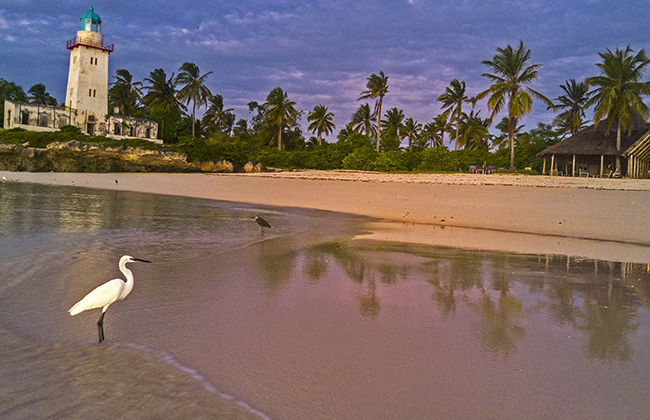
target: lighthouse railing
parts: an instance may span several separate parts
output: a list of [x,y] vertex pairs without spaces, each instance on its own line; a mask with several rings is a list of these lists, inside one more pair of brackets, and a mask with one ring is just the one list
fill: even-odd
[[75,38],[68,40],[66,44],[66,49],[72,49],[80,45],[86,46],[88,47],[95,48],[110,52],[114,52],[114,44],[105,44],[102,42],[96,42],[90,39],[79,37],[75,37]]

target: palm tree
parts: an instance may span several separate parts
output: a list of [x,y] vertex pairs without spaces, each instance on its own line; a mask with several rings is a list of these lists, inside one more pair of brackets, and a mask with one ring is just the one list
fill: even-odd
[[353,134],[357,133],[358,132],[354,129],[353,122],[349,122],[345,127],[341,129],[337,135],[337,142],[339,143],[343,143],[348,141]]
[[37,104],[37,124],[40,125],[40,105],[52,105],[56,106],[57,102],[55,98],[51,97],[51,95],[47,92],[44,84],[40,83],[31,87],[27,92],[31,95],[27,99],[32,103]]
[[405,117],[403,111],[395,107],[388,110],[385,115],[385,119],[381,121],[381,127],[385,135],[385,139],[395,135],[398,143],[397,147],[399,148],[403,134],[404,127],[403,122]]
[[460,129],[457,141],[458,144],[466,149],[472,149],[489,150],[489,145],[488,141],[489,137],[489,119],[482,119],[479,117],[480,111],[475,114],[472,110],[469,115],[463,112],[459,125]]
[[162,68],[158,68],[150,73],[149,77],[144,79],[145,82],[150,84],[143,87],[148,92],[142,97],[142,102],[147,105],[152,113],[160,111],[175,113],[181,115],[186,108],[178,99],[176,93],[176,81],[173,73],[168,79],[165,72]]
[[366,103],[361,105],[360,105],[356,112],[352,115],[352,122],[354,129],[363,133],[370,138],[370,137],[376,133],[376,127],[373,123],[374,114],[371,113],[369,105]]
[[[606,53],[598,53],[604,62],[596,64],[600,70],[600,76],[591,77],[586,80],[587,85],[595,87],[589,94],[591,98],[587,101],[586,106],[594,105],[594,125],[597,126],[601,120],[606,118],[606,134],[608,134],[612,123],[616,120],[617,126],[617,151],[621,148],[621,131],[627,128],[631,132],[633,125],[633,117],[638,116],[646,120],[649,112],[647,105],[643,102],[641,95],[650,95],[650,83],[640,81],[649,62],[643,49],[634,56],[632,48],[628,47],[624,50],[617,49],[612,53],[608,48]],[[620,174],[621,170],[620,157],[616,158],[616,169]]]
[[584,82],[576,82],[575,79],[570,79],[559,87],[566,93],[555,99],[560,103],[554,105],[558,108],[566,110],[560,114],[553,120],[553,125],[560,128],[559,133],[563,135],[568,133],[575,134],[583,127],[585,123],[583,119],[585,116],[586,103],[588,99],[588,85]]
[[242,139],[246,139],[250,138],[251,133],[248,127],[248,121],[245,119],[239,119],[234,126],[233,130],[233,134],[236,136],[240,137]]
[[277,137],[278,150],[282,151],[282,129],[284,124],[291,126],[297,121],[298,113],[294,107],[296,103],[288,99],[288,95],[280,87],[276,87],[268,94],[266,101],[262,106],[266,120],[273,125],[277,125],[278,129],[278,139]]
[[527,64],[530,57],[530,50],[524,46],[521,40],[519,46],[516,50],[509,45],[505,48],[496,48],[498,53],[491,60],[485,60],[481,62],[490,67],[494,73],[485,73],[481,75],[494,82],[492,86],[477,95],[475,99],[479,100],[489,95],[488,108],[492,113],[489,119],[491,121],[506,106],[510,120],[509,134],[509,142],[511,150],[510,170],[514,170],[514,129],[520,118],[532,110],[532,99],[531,95],[545,102],[549,107],[554,108],[552,101],[534,89],[524,86],[538,77],[538,68],[542,65],[536,64]]
[[422,129],[422,125],[416,121],[409,117],[405,122],[403,126],[403,136],[409,139],[409,152],[412,152],[413,147],[413,142],[419,138],[420,133]]
[[[493,138],[492,146],[500,150],[504,145],[507,145],[506,139],[508,139],[508,137],[510,126],[510,117],[503,117],[501,121],[495,125],[495,128],[501,132],[501,135],[497,136]],[[516,139],[525,125],[519,125],[514,128],[514,133]]]
[[137,108],[137,102],[141,100],[142,94],[141,87],[143,82],[133,82],[133,77],[127,69],[118,69],[114,77],[116,80],[112,85],[108,92],[109,108],[119,108],[120,114],[131,116]]
[[420,149],[422,150],[426,148],[427,146],[434,147],[442,146],[443,142],[443,138],[437,128],[434,122],[429,122],[423,126],[422,130],[420,133],[420,143],[422,143]]
[[234,123],[234,114],[231,112],[235,110],[232,108],[224,109],[223,96],[219,94],[217,94],[210,97],[209,102],[209,106],[203,117],[203,122],[205,126],[212,125],[218,130],[230,133],[231,130]]
[[181,103],[186,104],[192,101],[193,105],[192,112],[192,136],[195,137],[195,115],[197,106],[206,106],[209,99],[212,95],[209,89],[205,84],[207,77],[212,73],[211,71],[201,75],[198,66],[193,63],[185,62],[179,69],[179,73],[176,80],[177,83],[183,86],[177,93],[179,99]]
[[384,75],[383,71],[379,71],[379,75],[373,74],[367,78],[368,81],[366,86],[367,90],[361,92],[358,100],[367,99],[376,99],[374,114],[375,114],[377,120],[376,147],[377,152],[379,152],[380,136],[380,131],[381,111],[383,98],[388,92],[388,77]]
[[54,98],[47,92],[44,84],[38,83],[30,88],[27,92],[31,95],[27,99],[32,103],[40,105],[52,105],[56,106],[57,102],[55,98]]
[[438,134],[435,138],[436,143],[434,145],[432,142],[432,147],[442,146],[444,143],[444,133],[450,133],[454,126],[448,120],[448,114],[442,113],[433,118],[432,125],[433,123],[433,127]]
[[322,137],[323,133],[327,135],[331,134],[336,127],[332,120],[334,116],[333,112],[328,112],[328,108],[320,104],[315,107],[313,111],[309,113],[307,120],[311,122],[311,123],[307,129],[318,135],[318,144],[322,145]]
[[450,82],[450,86],[445,88],[445,93],[439,96],[436,100],[443,103],[442,110],[443,112],[448,118],[451,114],[452,118],[450,121],[455,121],[456,130],[455,141],[456,139],[456,144],[455,148],[458,149],[459,127],[462,111],[462,105],[465,103],[471,103],[472,99],[465,95],[466,89],[466,85],[464,81],[460,82],[456,79],[455,79]]

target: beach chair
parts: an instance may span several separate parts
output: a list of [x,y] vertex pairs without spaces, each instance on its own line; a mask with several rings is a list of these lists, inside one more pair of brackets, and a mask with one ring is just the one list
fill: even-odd
[[477,172],[477,167],[474,165],[470,165],[469,168],[469,173],[473,173],[473,174]]
[[486,172],[486,174],[490,174],[494,172],[495,172],[495,167],[493,166],[487,166],[485,174]]

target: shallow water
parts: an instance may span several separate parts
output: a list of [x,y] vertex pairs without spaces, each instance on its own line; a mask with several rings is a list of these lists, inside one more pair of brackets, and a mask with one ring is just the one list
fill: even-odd
[[[362,229],[363,219],[323,212],[271,208],[174,197],[20,184],[0,184],[0,416],[10,418],[58,417],[73,418],[175,418],[384,419],[406,418],[449,419],[544,419],[643,418],[650,408],[650,391],[645,384],[650,373],[650,278],[647,265],[588,260],[549,255],[521,255],[349,240]],[[95,345],[97,310],[70,317],[66,310],[92,288],[120,274],[116,262],[125,253],[151,260],[154,264],[131,264],[136,284],[129,298],[110,307],[105,322],[107,344]],[[274,227],[263,235],[251,216],[261,213]]]

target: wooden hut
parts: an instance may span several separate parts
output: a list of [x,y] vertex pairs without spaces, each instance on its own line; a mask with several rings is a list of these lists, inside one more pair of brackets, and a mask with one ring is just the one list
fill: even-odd
[[[617,151],[616,142],[616,123],[614,122],[610,128],[609,134],[604,133],[606,125],[604,121],[596,127],[592,125],[580,131],[574,135],[538,153],[537,157],[544,159],[543,173],[547,173],[547,160],[550,161],[549,175],[582,176],[609,177],[614,176],[625,176],[633,178],[648,178],[650,169],[650,123],[642,122],[634,122],[631,133],[624,129],[621,134],[621,147]],[[621,174],[615,173],[616,158],[621,158]]]

